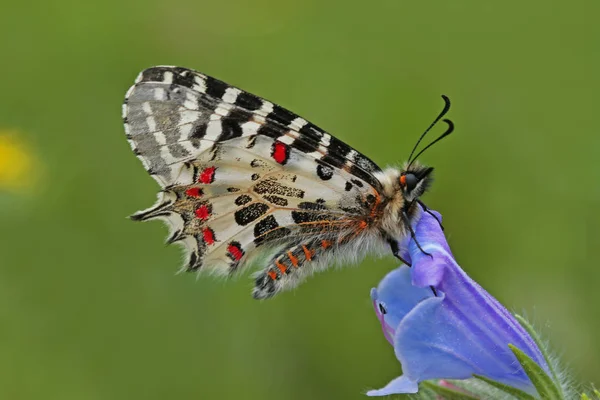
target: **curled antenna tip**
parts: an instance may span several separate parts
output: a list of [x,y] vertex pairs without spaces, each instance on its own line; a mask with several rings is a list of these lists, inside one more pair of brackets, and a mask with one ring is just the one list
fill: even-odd
[[443,111],[441,115],[442,116],[446,113],[447,113],[451,106],[451,102],[448,96],[447,96],[443,94],[441,96],[444,101],[444,107]]
[[450,134],[454,131],[454,124],[452,120],[448,119],[443,119],[442,121],[446,123],[447,123],[448,126],[446,130],[446,131],[441,135],[442,136],[435,141],[440,140],[444,137],[449,135]]
[[414,160],[415,160],[424,152],[433,145],[449,135],[453,132],[454,128],[454,123],[449,119],[445,119],[441,120],[446,123],[447,123],[448,126],[445,132],[443,133],[437,138],[420,151],[414,157],[406,169],[408,169]]
[[419,138],[416,143],[411,152],[408,158],[408,166],[410,166],[414,160],[412,157],[416,150],[422,140],[441,118],[445,116],[445,114],[449,111],[450,107],[450,100],[446,95],[442,94],[441,96],[445,102],[443,109],[440,113]]

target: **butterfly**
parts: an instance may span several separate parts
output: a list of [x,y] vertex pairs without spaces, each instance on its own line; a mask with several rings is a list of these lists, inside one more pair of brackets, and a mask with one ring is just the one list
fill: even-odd
[[355,263],[369,253],[386,254],[389,250],[401,260],[399,242],[413,234],[411,226],[427,208],[418,200],[431,184],[433,168],[419,164],[415,159],[426,149],[452,132],[454,124],[445,118],[448,129],[413,158],[414,153],[424,136],[448,111],[450,103],[446,96],[444,109],[419,139],[403,168],[382,169],[367,157],[310,122],[278,105],[191,69],[168,66],[157,66],[142,71],[126,95],[122,111],[127,140],[146,170],[161,186],[155,205],[131,216],[134,221],[161,219],[171,228],[167,242],[183,244],[186,256],[185,271],[207,271],[223,275],[231,275],[244,270],[261,258],[266,266],[255,275],[254,298],[264,299],[296,286],[313,273],[336,263]]

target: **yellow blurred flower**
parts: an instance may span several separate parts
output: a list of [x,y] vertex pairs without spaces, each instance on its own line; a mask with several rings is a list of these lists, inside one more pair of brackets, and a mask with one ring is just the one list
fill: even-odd
[[10,190],[17,191],[28,188],[35,182],[37,175],[34,165],[36,164],[35,159],[30,149],[16,132],[10,131],[0,130],[0,190]]

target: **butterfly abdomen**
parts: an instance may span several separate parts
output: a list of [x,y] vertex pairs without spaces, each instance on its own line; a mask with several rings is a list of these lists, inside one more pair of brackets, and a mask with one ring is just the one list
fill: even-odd
[[320,238],[286,247],[276,253],[270,260],[266,269],[256,275],[253,297],[257,299],[264,299],[272,297],[279,292],[291,289],[297,286],[309,276],[317,272],[325,269],[335,264],[339,265],[347,263],[355,264],[363,259],[368,254],[377,254],[382,255],[386,253],[385,243],[375,231],[365,231],[358,234],[349,241],[336,235],[324,235]]

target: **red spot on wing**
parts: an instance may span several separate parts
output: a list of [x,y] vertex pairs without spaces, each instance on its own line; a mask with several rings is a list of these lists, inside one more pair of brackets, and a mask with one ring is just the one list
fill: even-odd
[[209,207],[205,204],[197,208],[195,212],[197,218],[204,220],[208,219],[211,213]]
[[272,156],[275,160],[277,162],[282,165],[286,163],[289,157],[289,147],[284,143],[276,141],[273,148]]
[[214,232],[211,228],[207,227],[205,228],[204,228],[202,232],[204,240],[207,245],[211,245],[215,243],[215,237]]
[[202,189],[195,187],[193,188],[187,189],[185,193],[186,193],[187,196],[194,197],[200,197],[204,194],[203,193]]
[[213,182],[214,180],[215,173],[216,169],[216,167],[212,166],[214,167],[208,167],[203,170],[200,174],[198,178],[198,182],[205,184],[209,184]]
[[235,243],[230,243],[227,248],[228,252],[235,261],[239,261],[244,255],[243,251],[239,245]]

